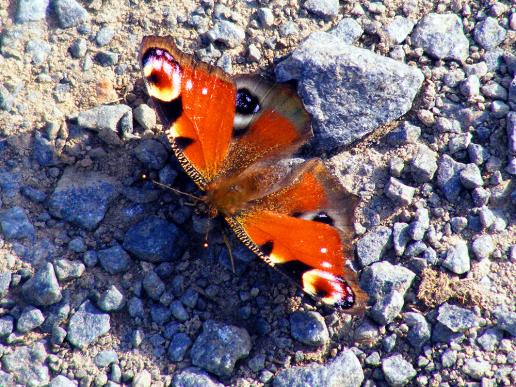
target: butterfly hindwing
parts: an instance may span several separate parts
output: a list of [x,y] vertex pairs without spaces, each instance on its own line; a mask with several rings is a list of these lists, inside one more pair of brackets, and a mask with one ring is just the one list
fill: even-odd
[[351,243],[353,219],[353,213],[357,203],[356,197],[346,191],[330,173],[320,160],[313,159],[296,168],[286,185],[277,191],[255,201],[228,221],[238,235],[249,247],[270,264],[288,276],[301,286],[305,292],[320,299],[326,303],[356,310],[363,308],[365,301],[365,295],[357,285],[356,275],[345,263],[352,258]]

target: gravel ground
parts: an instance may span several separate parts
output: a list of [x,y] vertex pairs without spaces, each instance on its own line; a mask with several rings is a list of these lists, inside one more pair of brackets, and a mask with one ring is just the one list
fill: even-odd
[[[367,1],[309,0],[203,1],[0,0],[0,386],[264,386],[516,386],[516,312],[515,308],[516,218],[516,8],[507,1]],[[356,215],[355,262],[371,304],[364,316],[351,316],[315,303],[233,240],[236,269],[234,274],[222,239],[223,224],[207,224],[187,200],[140,178],[143,174],[187,192],[196,191],[171,154],[146,96],[137,61],[138,42],[145,34],[173,34],[180,48],[233,74],[256,72],[279,81],[296,81],[299,94],[310,114],[316,136],[307,153],[324,155],[344,185],[363,199]],[[212,227],[209,249],[201,248],[206,227]]]

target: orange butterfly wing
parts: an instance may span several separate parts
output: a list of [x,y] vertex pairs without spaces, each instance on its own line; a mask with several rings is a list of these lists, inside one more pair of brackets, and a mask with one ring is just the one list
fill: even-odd
[[313,159],[304,163],[293,172],[285,186],[273,193],[249,203],[245,209],[228,219],[228,223],[234,228],[238,236],[256,253],[273,266],[301,285],[304,291],[328,304],[337,305],[359,311],[363,309],[367,300],[365,293],[359,288],[356,273],[345,264],[352,258],[351,240],[353,233],[353,214],[357,204],[357,198],[345,190],[335,177],[331,175],[320,159]]
[[147,88],[165,128],[167,136],[180,162],[201,188],[219,173],[227,156],[233,129],[235,110],[236,87],[234,83],[219,69],[194,60],[191,56],[181,53],[176,47],[171,37],[148,36],[143,39],[140,52],[140,61]]

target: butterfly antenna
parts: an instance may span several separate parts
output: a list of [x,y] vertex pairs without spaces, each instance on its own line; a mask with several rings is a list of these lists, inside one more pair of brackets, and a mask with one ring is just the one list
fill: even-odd
[[167,189],[173,192],[178,194],[187,196],[193,199],[197,202],[202,200],[201,198],[186,192],[184,192],[172,187],[165,184],[163,184],[153,179],[149,179],[147,175],[143,174],[141,179],[147,179],[153,183],[154,184],[165,189]]
[[224,243],[228,251],[229,256],[233,274],[236,274],[234,259],[232,252],[231,244],[230,243],[225,233],[223,232],[222,234]]

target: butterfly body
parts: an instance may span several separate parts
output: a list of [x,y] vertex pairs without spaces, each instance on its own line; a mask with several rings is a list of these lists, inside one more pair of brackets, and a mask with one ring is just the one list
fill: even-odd
[[312,137],[309,117],[295,92],[285,85],[272,84],[254,76],[240,76],[232,78],[219,69],[198,61],[178,50],[170,37],[149,36],[143,39],[140,52],[140,60],[147,90],[152,99],[174,153],[187,173],[205,194],[203,200],[209,208],[210,216],[222,215],[241,241],[264,260],[300,285],[304,291],[330,305],[337,305],[352,311],[362,310],[366,301],[365,293],[358,287],[355,273],[345,265],[352,255],[351,245],[353,213],[357,203],[356,197],[345,190],[319,159],[297,162],[289,161],[293,154]]

